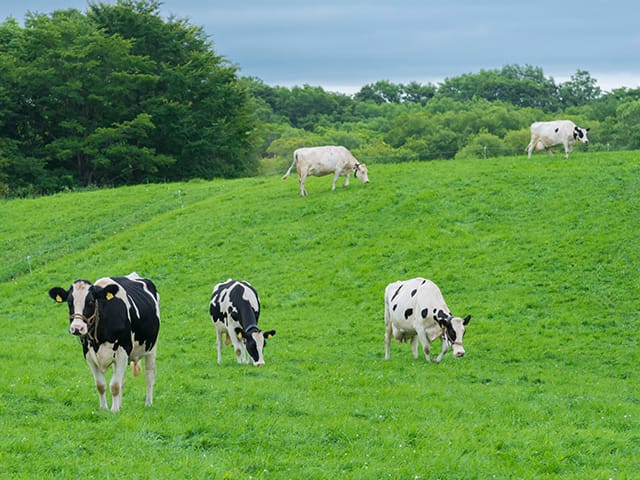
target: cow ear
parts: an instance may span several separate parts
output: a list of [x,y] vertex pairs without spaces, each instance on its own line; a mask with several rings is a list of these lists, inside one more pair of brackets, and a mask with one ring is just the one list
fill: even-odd
[[588,131],[590,130],[590,127],[589,127],[584,130]]
[[463,325],[468,325],[468,323],[469,323],[471,319],[471,315],[467,315],[463,320]]
[[119,288],[117,284],[110,284],[102,288],[95,285],[91,287],[94,295],[96,299],[103,299],[108,301],[114,298],[114,295],[118,292]]
[[241,328],[237,327],[236,326],[235,331],[236,335],[238,339],[242,339],[244,338],[243,331]]
[[119,290],[119,286],[115,284],[110,284],[105,287],[105,299],[107,300],[111,300]]
[[50,297],[58,303],[62,303],[67,300],[68,294],[69,292],[60,287],[54,287],[49,290],[49,293]]
[[272,330],[264,332],[263,333],[265,339],[269,339],[275,336],[276,332],[275,330]]

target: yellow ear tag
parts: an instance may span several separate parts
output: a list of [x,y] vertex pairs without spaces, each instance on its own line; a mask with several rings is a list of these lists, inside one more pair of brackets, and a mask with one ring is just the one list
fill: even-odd
[[56,299],[55,297],[56,302],[61,303],[62,301],[62,299],[60,295],[56,295]]
[[111,300],[114,296],[112,293],[108,292],[107,292],[105,296],[105,297],[107,300]]
[[237,333],[237,338],[240,339],[242,339],[242,333],[240,332]]

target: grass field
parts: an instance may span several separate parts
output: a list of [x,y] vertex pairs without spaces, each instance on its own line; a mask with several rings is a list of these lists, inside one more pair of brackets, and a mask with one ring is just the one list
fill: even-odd
[[[0,202],[0,326],[0,478],[402,479],[640,479],[639,299],[640,287],[640,153],[573,153],[570,160],[543,156],[369,166],[370,185],[358,183],[330,192],[330,177],[308,179],[306,199],[299,196],[295,176],[284,182],[277,176],[237,180],[142,186]],[[67,287],[74,279],[126,274],[133,271],[153,279],[160,290],[162,314],[154,406],[144,408],[144,378],[127,375],[122,412],[115,414],[99,410],[97,393],[77,339],[67,333],[66,307],[56,305],[46,294],[51,286]],[[430,278],[439,285],[454,315],[473,315],[465,337],[466,357],[457,360],[449,353],[439,365],[413,359],[408,345],[392,345],[390,361],[384,361],[383,291],[388,282],[419,276]],[[206,310],[213,284],[231,277],[249,280],[262,296],[261,327],[278,331],[265,350],[266,367],[237,365],[231,348],[225,349],[222,365],[216,365],[215,334]]]

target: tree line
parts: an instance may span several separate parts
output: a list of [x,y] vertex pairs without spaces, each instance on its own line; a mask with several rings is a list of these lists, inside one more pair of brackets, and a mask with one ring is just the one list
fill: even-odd
[[178,18],[163,19],[159,12],[160,2],[153,0],[119,0],[116,4],[92,3],[84,13],[74,9],[27,15],[23,27],[12,17],[0,24],[0,196],[18,196],[41,194],[89,186],[108,186],[219,177],[231,178],[273,172],[289,161],[295,147],[325,144],[343,144],[360,159],[370,163],[520,154],[528,142],[528,126],[534,121],[564,117],[591,128],[592,149],[640,149],[640,89],[621,88],[604,94],[587,71],[579,70],[567,82],[557,83],[537,66],[512,65],[446,79],[438,85],[417,83],[397,84],[383,80],[362,87],[354,96],[326,91],[320,87],[305,85],[290,88],[266,85],[258,78],[240,77],[238,70],[214,50],[203,29]]

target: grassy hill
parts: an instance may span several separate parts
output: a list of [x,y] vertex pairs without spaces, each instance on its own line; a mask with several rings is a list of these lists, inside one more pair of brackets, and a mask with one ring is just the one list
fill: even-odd
[[[309,197],[300,198],[295,176],[284,182],[277,176],[238,180],[143,186],[1,202],[0,327],[0,477],[5,478],[246,478],[577,479],[631,479],[640,471],[640,414],[638,333],[640,277],[640,155],[636,152],[575,154],[568,160],[543,155],[475,161],[448,161],[370,166],[370,185],[358,183],[330,192],[330,177],[308,179]],[[160,290],[162,313],[154,407],[144,408],[144,379],[127,374],[122,413],[99,411],[97,394],[77,340],[67,333],[66,307],[52,303],[46,291],[56,285],[67,287],[74,279],[126,274],[133,271],[153,279]],[[454,315],[473,315],[465,337],[466,357],[456,360],[449,353],[440,365],[413,359],[408,345],[393,344],[390,361],[384,361],[383,291],[388,282],[419,276],[430,278],[439,285]],[[222,366],[216,365],[215,334],[206,310],[213,284],[231,277],[246,279],[257,288],[263,303],[261,326],[278,331],[265,350],[265,368],[237,365],[231,348],[224,351]]]

